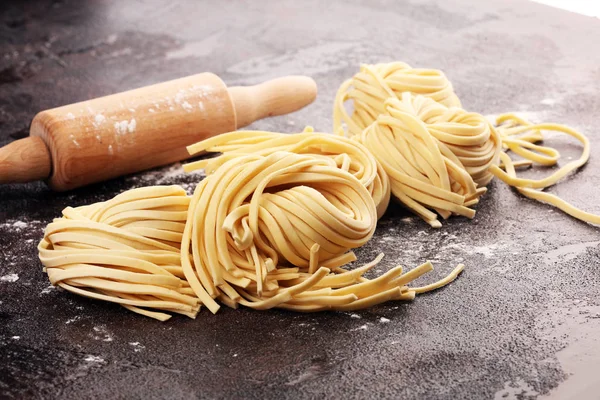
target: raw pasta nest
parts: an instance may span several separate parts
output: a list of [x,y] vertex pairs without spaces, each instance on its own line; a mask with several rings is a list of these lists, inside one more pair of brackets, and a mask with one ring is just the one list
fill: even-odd
[[[440,104],[450,107],[461,107],[460,101],[454,92],[453,86],[442,71],[433,69],[423,69],[413,68],[402,62],[393,62],[370,65],[361,65],[360,71],[341,85],[337,93],[334,103],[334,132],[343,123],[347,125],[348,132],[352,135],[358,135],[381,114],[385,113],[385,101],[392,98],[400,98],[404,92],[408,92],[427,97]],[[348,114],[344,105],[347,101],[351,101],[353,105],[352,113]]]
[[[414,69],[404,63],[393,62],[388,64],[362,65],[359,73],[342,84],[337,93],[333,111],[334,132],[360,138],[378,160],[389,175],[393,195],[432,226],[441,227],[433,210],[445,218],[454,213],[472,218],[475,212],[470,208],[485,191],[485,185],[495,176],[516,189],[527,197],[550,204],[582,221],[600,224],[600,216],[582,210],[544,190],[586,163],[589,159],[590,145],[586,136],[568,126],[550,123],[534,124],[511,113],[499,115],[496,119],[497,127],[491,126],[483,116],[463,110],[451,86],[441,71]],[[556,149],[538,144],[544,139],[543,130],[564,133],[580,141],[584,149],[579,159],[570,161],[545,178],[539,179],[527,179],[518,177],[516,168],[537,165],[552,167],[558,165],[560,154]],[[468,172],[477,186],[474,195],[472,184],[458,177]],[[521,156],[522,160],[512,160],[508,152]],[[353,110],[350,114],[344,108],[350,102]],[[447,169],[439,163],[439,153],[443,159]],[[449,191],[446,175],[451,179]],[[419,140],[406,141],[411,137]]]
[[63,212],[63,217],[56,219],[46,227],[44,237],[38,246],[39,256],[51,283],[75,294],[120,304],[132,311],[161,320],[169,319],[171,314],[146,310],[151,309],[180,313],[195,318],[201,304],[186,281],[180,261],[180,246],[190,199],[182,188],[177,186],[156,186],[129,190],[108,201],[75,208],[67,207]]
[[485,191],[484,185],[494,176],[488,171],[491,165],[497,164],[500,150],[500,137],[487,120],[478,114],[467,112],[459,108],[448,108],[430,99],[404,92],[400,100],[395,98],[385,101],[386,111],[355,137],[374,154],[388,175],[393,195],[401,202],[434,227],[441,227],[434,210],[446,220],[452,213],[473,218],[476,212],[471,208]]

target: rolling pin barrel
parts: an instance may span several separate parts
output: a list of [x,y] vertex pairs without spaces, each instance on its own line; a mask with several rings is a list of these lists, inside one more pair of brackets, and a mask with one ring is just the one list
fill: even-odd
[[235,130],[264,117],[285,114],[299,109],[313,101],[316,95],[316,83],[308,77],[294,76],[279,78],[256,86],[227,88],[220,78],[210,72],[192,76],[40,112],[33,119],[30,130],[31,137],[16,141],[0,149],[0,183],[28,181],[47,178],[48,185],[55,190],[63,191],[182,160],[189,157],[185,147],[213,135]]

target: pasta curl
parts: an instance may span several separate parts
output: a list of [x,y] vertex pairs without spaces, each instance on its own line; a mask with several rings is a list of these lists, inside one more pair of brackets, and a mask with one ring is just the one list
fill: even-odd
[[[548,123],[534,124],[512,113],[507,113],[497,117],[498,130],[502,137],[503,146],[507,152],[500,153],[502,165],[498,166],[494,165],[489,168],[491,173],[526,197],[554,206],[577,219],[590,223],[600,224],[600,215],[587,212],[576,207],[555,195],[542,191],[547,188],[558,183],[564,177],[586,164],[590,155],[590,143],[586,136],[574,129],[564,125]],[[524,179],[517,176],[516,168],[536,164],[547,167],[557,166],[561,154],[553,148],[536,144],[544,140],[543,130],[563,133],[576,139],[584,146],[581,156],[559,168],[549,176],[541,179]],[[515,161],[507,154],[508,150],[522,157],[522,160]]]

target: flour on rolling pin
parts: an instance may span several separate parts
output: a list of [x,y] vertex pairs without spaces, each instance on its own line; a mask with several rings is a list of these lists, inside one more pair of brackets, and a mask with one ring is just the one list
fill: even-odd
[[217,134],[232,131],[265,117],[285,114],[299,109],[313,101],[316,96],[316,84],[311,78],[299,76],[279,78],[256,86],[227,88],[220,78],[210,72],[192,76],[40,112],[32,121],[29,138],[18,140],[0,149],[0,183],[21,182],[43,179],[55,190],[65,190],[179,161],[189,157],[186,146]]

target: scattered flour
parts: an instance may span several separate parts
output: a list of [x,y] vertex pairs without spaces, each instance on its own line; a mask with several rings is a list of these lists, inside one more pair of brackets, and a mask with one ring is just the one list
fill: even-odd
[[127,127],[129,133],[131,133],[135,132],[137,123],[136,122],[135,118],[132,118],[129,123]]
[[470,255],[477,254],[482,255],[486,258],[492,258],[495,256],[496,252],[499,248],[498,244],[492,244],[485,246],[473,246],[466,244],[449,244],[442,247],[445,249],[455,249]]
[[129,342],[129,346],[130,345],[134,348],[134,352],[139,352],[146,348],[138,342]]
[[22,221],[17,221],[12,224],[13,227],[20,229],[24,228],[28,226],[26,222]]
[[11,339],[16,340],[20,340],[21,337],[19,336],[12,336]]
[[123,135],[127,133],[131,133],[135,132],[137,123],[136,122],[135,118],[130,119],[132,120],[123,120],[119,122],[115,122],[114,125],[115,130],[118,135]]
[[49,286],[43,289],[40,293],[41,294],[47,294],[51,292],[56,289],[55,286],[51,285],[49,285]]
[[77,321],[82,318],[80,316],[76,316],[75,317],[68,319],[65,323],[66,325],[67,323],[67,325]]
[[73,115],[70,111],[69,113],[66,114],[66,118],[70,120],[76,119],[75,118],[74,113]]
[[186,101],[185,101],[182,103],[182,107],[188,112],[190,112],[192,109],[193,108],[191,104]]
[[71,134],[69,137],[69,138],[72,142],[77,148],[80,148],[80,145],[75,138],[74,135]]
[[354,313],[349,315],[351,316],[349,317],[357,319],[361,319],[361,316],[357,314]]
[[381,317],[380,320],[381,323],[389,323],[390,321],[390,319],[383,317]]
[[184,96],[185,90],[181,89],[176,94],[174,99],[175,103],[180,104],[184,101]]
[[8,274],[1,277],[0,278],[0,282],[6,282],[13,283],[19,280],[19,276],[15,273],[11,273],[13,274]]
[[142,176],[142,179],[151,180],[153,181],[153,184],[158,185],[169,183],[175,178],[179,176],[189,175],[183,171],[181,163],[177,163],[163,168],[159,170],[145,172]]
[[91,355],[87,355],[84,360],[88,362],[101,363],[105,361],[104,359],[98,356]]
[[367,330],[368,328],[369,327],[365,324],[366,325],[363,325],[355,329],[353,329],[354,331],[361,330]]
[[114,338],[110,332],[109,332],[105,326],[102,325],[93,327],[94,334],[90,334],[94,340],[100,340],[106,342],[111,342],[115,339]]
[[541,104],[551,106],[555,105],[558,102],[554,99],[548,98],[544,98],[540,103]]
[[98,127],[106,121],[106,117],[100,113],[97,113],[94,119],[93,125],[96,129]]

